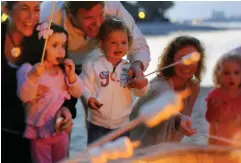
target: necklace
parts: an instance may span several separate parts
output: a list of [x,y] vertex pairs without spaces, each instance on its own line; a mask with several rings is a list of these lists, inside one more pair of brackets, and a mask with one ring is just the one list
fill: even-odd
[[20,45],[22,44],[17,45],[15,44],[9,32],[8,35],[8,36],[13,46],[14,46],[11,50],[11,55],[16,58],[20,56],[21,52],[21,50]]

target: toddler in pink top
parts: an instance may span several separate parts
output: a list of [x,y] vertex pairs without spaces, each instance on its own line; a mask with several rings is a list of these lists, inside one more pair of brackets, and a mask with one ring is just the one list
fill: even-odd
[[[215,86],[214,90],[211,91],[206,99],[207,103],[207,107],[206,118],[210,125],[209,131],[210,135],[218,136],[235,141],[241,141],[240,137],[237,137],[241,130],[241,87],[240,89],[241,83],[241,56],[233,54],[226,54],[218,61],[214,70],[214,76],[213,74]],[[225,142],[214,140],[210,138],[209,140],[209,144],[222,145],[236,145],[234,144],[230,144]]]
[[[18,88],[17,92],[19,97],[24,103],[26,110],[26,127],[24,135],[26,138],[30,139],[31,144],[32,160],[35,163],[53,163],[65,158],[67,156],[68,148],[68,133],[62,132],[56,133],[55,125],[56,126],[57,113],[66,99],[70,99],[70,95],[79,98],[82,93],[82,85],[80,79],[75,73],[75,66],[72,60],[66,58],[68,33],[62,27],[52,24],[49,32],[43,24],[38,27],[41,31],[37,35],[33,35],[33,46],[28,49],[32,49],[33,55],[28,62],[22,65],[17,72]],[[50,34],[46,48],[46,54],[43,63],[36,63],[41,61],[42,52],[46,34]],[[61,69],[60,64],[64,64]],[[37,37],[41,37],[39,41]]]

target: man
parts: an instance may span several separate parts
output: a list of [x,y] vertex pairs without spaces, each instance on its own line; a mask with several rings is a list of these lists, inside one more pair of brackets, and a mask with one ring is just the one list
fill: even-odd
[[[87,59],[90,59],[96,55],[95,50],[97,50],[97,42],[94,38],[98,35],[99,29],[104,20],[104,16],[107,15],[116,16],[123,20],[131,31],[133,38],[133,45],[130,52],[127,57],[132,64],[130,70],[130,74],[137,77],[143,75],[143,71],[147,70],[150,60],[150,55],[149,48],[144,37],[143,36],[136,25],[132,17],[125,9],[120,2],[114,2],[106,1],[108,2],[98,1],[71,1],[67,2],[59,1],[56,4],[55,15],[52,21],[57,24],[62,25],[65,27],[69,34],[69,55],[74,61],[77,66],[81,66]],[[53,5],[53,1],[44,1],[41,5],[40,22],[48,20],[50,16]],[[145,79],[133,81],[132,86],[135,87],[141,84]]]
[[[149,48],[144,37],[143,36],[136,25],[132,17],[125,9],[120,2],[114,2],[106,1],[108,2],[98,1],[69,1],[65,2],[61,1],[57,1],[56,4],[55,14],[53,20],[54,23],[64,26],[69,34],[68,50],[69,57],[73,59],[80,74],[81,70],[81,65],[87,60],[91,59],[96,56],[98,49],[98,44],[96,39],[95,39],[98,34],[100,27],[104,21],[105,15],[116,16],[123,20],[126,24],[130,30],[133,37],[133,44],[130,52],[127,56],[127,58],[130,62],[131,66],[128,72],[129,78],[130,79],[128,84],[130,88],[140,88],[146,85],[147,79],[144,78],[140,79],[133,79],[143,75],[149,64],[150,60],[150,55]],[[40,22],[48,20],[50,18],[51,12],[53,5],[53,1],[45,1],[41,3],[40,18]],[[69,108],[74,107],[75,103],[71,103],[63,105]]]

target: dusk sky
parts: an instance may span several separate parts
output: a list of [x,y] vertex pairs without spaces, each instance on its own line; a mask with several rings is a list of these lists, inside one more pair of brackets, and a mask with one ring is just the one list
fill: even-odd
[[168,18],[179,20],[183,20],[197,18],[209,18],[211,15],[213,10],[223,10],[228,18],[229,16],[240,15],[241,17],[241,1],[174,1],[175,5],[171,8],[170,8],[166,14]]

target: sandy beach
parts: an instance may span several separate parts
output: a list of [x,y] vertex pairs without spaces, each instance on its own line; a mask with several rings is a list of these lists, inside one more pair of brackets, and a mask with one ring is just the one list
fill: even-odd
[[[147,42],[150,47],[151,56],[151,60],[150,65],[146,72],[146,74],[155,70],[158,62],[159,57],[164,48],[170,40],[179,35],[190,35],[200,39],[203,43],[206,50],[206,67],[207,69],[205,74],[201,83],[202,87],[192,115],[193,125],[194,128],[197,128],[197,134],[191,137],[185,137],[182,142],[185,143],[206,144],[208,139],[204,136],[208,130],[208,125],[204,117],[206,109],[205,104],[205,99],[208,93],[212,87],[212,70],[215,63],[218,58],[225,53],[241,45],[241,30],[203,30],[199,29],[195,31],[172,31],[168,34],[164,32],[158,35],[157,34],[151,35],[145,34]],[[84,118],[82,105],[78,101],[77,108],[77,117],[74,121],[74,124],[71,139],[71,144],[70,149],[72,154],[81,150],[86,147],[86,136],[87,136],[84,122]],[[154,76],[150,76],[149,79],[153,77]]]

